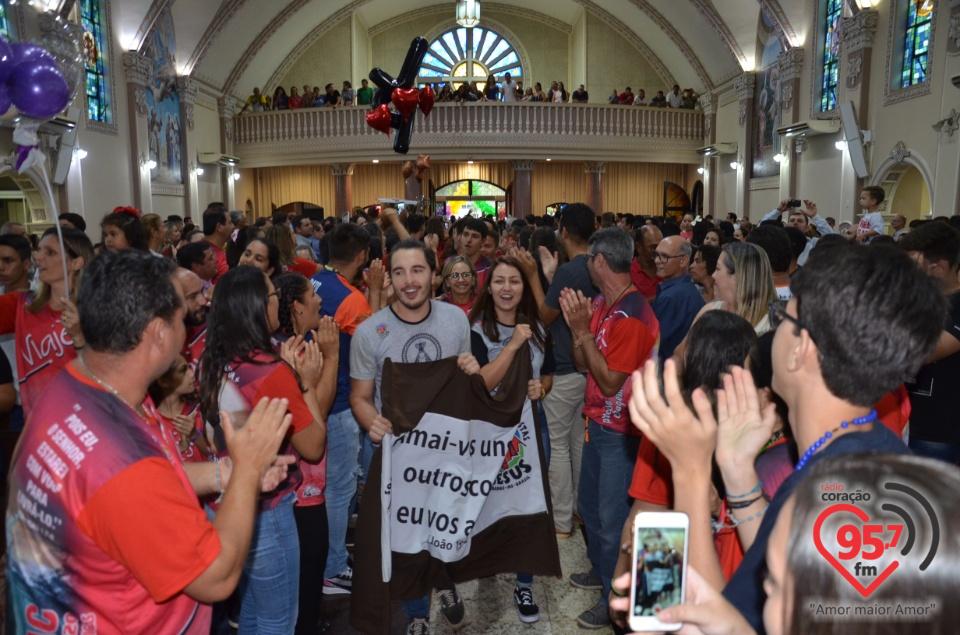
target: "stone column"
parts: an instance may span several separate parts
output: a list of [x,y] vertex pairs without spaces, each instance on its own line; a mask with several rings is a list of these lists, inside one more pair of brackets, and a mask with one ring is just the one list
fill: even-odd
[[195,124],[194,111],[198,89],[198,85],[189,77],[177,77],[177,84],[180,100],[180,114],[183,156],[181,160],[182,164],[188,168],[185,172],[184,189],[184,215],[197,219],[203,210],[199,205],[197,178],[195,171],[198,150],[195,137],[192,133]]
[[[710,92],[701,95],[699,102],[703,111],[704,131],[704,145],[713,145],[717,142],[716,121],[716,114],[718,106],[718,97]],[[716,188],[714,184],[714,176],[713,172],[718,163],[705,155],[701,164],[703,171],[700,177],[703,183],[704,197],[704,215],[716,215]]]
[[352,176],[355,166],[354,164],[336,164],[331,166],[331,172],[335,178],[335,213],[336,217],[340,217],[345,213],[350,213],[353,206],[352,181]]
[[585,162],[585,167],[587,191],[586,200],[587,205],[590,206],[596,215],[601,215],[605,211],[603,202],[602,177],[608,164],[604,162]]
[[[800,79],[803,67],[804,52],[803,48],[792,48],[782,53],[778,59],[778,64],[780,84],[780,93],[779,98],[782,121],[786,125],[801,120],[799,102],[800,88]],[[794,147],[792,140],[782,136],[781,141],[780,154],[785,158],[780,164],[780,174],[779,201],[797,196],[798,170],[799,164],[796,160],[797,156],[793,151]]]
[[754,116],[754,109],[756,74],[751,72],[741,74],[734,84],[739,100],[739,119],[738,154],[736,158],[738,165],[736,180],[737,186],[736,203],[738,218],[749,217],[749,195],[750,167],[752,163],[752,142],[755,133]]
[[533,213],[532,206],[532,192],[531,181],[532,173],[535,164],[535,160],[514,160],[510,162],[514,175],[512,194],[512,207],[509,212],[512,217],[520,220],[529,214]]
[[151,75],[153,63],[150,59],[134,52],[129,52],[122,55],[122,62],[126,81],[130,146],[133,205],[145,213],[152,212],[151,184],[149,170],[140,164],[149,159],[149,149],[148,108],[146,100],[146,87]]
[[[838,102],[852,101],[861,130],[866,127],[870,99],[869,84],[872,62],[872,48],[878,24],[878,12],[874,10],[860,10],[852,17],[843,19],[840,28],[841,49]],[[838,221],[843,220],[855,221],[859,211],[859,193],[866,181],[857,176],[845,150],[841,172],[841,197]]]
[[[239,102],[231,96],[224,96],[217,99],[220,122],[221,153],[233,156],[234,126],[234,117],[239,108]],[[222,201],[229,209],[235,209],[239,206],[234,205],[235,191],[231,168],[224,167],[220,169]]]

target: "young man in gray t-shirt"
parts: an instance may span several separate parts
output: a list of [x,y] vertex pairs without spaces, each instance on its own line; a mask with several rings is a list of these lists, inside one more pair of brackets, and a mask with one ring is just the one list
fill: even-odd
[[[468,374],[479,373],[480,366],[472,355],[469,325],[463,311],[453,305],[432,301],[433,253],[420,241],[409,239],[398,243],[391,252],[389,273],[397,301],[368,318],[356,329],[351,343],[350,364],[351,388],[350,403],[355,417],[374,443],[379,444],[385,435],[393,433],[391,422],[382,416],[380,392],[383,364],[388,358],[400,363],[432,361],[457,356],[459,368]],[[429,628],[429,596],[404,603],[404,610],[410,621],[407,633],[427,633]],[[462,599],[455,588],[447,590],[438,590],[441,612],[452,625],[459,625],[465,616]]]

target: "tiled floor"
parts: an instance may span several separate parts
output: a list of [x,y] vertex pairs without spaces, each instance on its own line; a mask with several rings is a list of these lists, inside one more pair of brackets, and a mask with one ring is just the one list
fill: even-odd
[[[571,539],[558,541],[564,579],[535,577],[533,585],[534,597],[540,608],[541,616],[538,622],[528,625],[520,621],[513,601],[514,575],[505,574],[461,584],[458,588],[465,603],[466,617],[460,628],[453,630],[439,614],[436,601],[432,602],[431,631],[436,634],[480,635],[545,634],[561,635],[594,633],[605,634],[611,633],[612,629],[594,630],[579,629],[575,617],[594,604],[599,596],[599,591],[586,591],[570,586],[568,575],[590,569],[582,534],[575,534]],[[348,625],[349,611],[349,597],[328,596],[323,599],[323,615],[331,624],[330,634],[335,635],[358,633]],[[399,603],[394,604],[392,634],[399,635],[405,633],[406,621]]]

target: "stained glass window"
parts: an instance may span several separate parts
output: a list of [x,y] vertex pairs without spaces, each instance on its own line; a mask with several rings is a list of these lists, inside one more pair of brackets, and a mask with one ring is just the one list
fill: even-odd
[[823,40],[822,59],[823,60],[820,96],[820,111],[825,112],[837,108],[837,96],[840,48],[839,31],[840,21],[842,17],[842,0],[826,0]]
[[11,29],[11,24],[9,20],[8,11],[6,4],[6,0],[0,0],[0,35],[8,39],[13,39],[14,34]]
[[929,51],[930,30],[932,22],[933,4],[932,0],[927,0],[920,3],[908,1],[904,42],[903,64],[901,72],[901,89],[917,84],[925,82]]
[[113,115],[106,69],[108,62],[108,52],[104,47],[103,7],[102,0],[80,0],[81,23],[83,28],[83,53],[85,73],[85,91],[87,103],[87,115],[89,120],[113,124]]
[[509,72],[513,81],[522,81],[522,69],[519,56],[513,46],[501,35],[484,27],[466,28],[459,27],[442,34],[432,42],[422,64],[418,83],[452,82],[454,90],[464,82],[477,82],[479,89],[483,89],[488,75],[493,74],[502,80],[502,75]]

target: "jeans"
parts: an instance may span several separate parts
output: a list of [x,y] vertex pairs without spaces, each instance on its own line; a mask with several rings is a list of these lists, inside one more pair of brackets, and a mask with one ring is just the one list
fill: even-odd
[[430,613],[430,596],[426,595],[419,599],[403,602],[403,609],[406,615],[410,619],[421,618],[425,618],[429,619]]
[[584,438],[584,421],[582,413],[586,383],[586,377],[578,372],[565,375],[555,375],[552,390],[542,401],[546,417],[549,422],[549,431],[551,455],[549,459],[549,478],[555,526],[560,531],[571,531],[573,514],[577,506],[577,486],[579,482]]
[[317,635],[317,625],[320,619],[320,605],[323,595],[324,569],[328,554],[328,526],[325,504],[305,506],[294,506],[294,512],[300,549],[299,610],[296,624],[295,635]]
[[948,463],[952,465],[960,465],[960,445],[943,442],[928,441],[912,438],[909,439],[909,447],[913,453],[919,456],[940,460]]
[[359,473],[360,427],[349,408],[337,413],[331,413],[327,420],[327,463],[326,484],[324,492],[329,533],[329,546],[324,577],[332,578],[347,570],[348,556],[345,541],[350,515],[351,503],[357,491],[357,481]]
[[246,560],[240,582],[241,607],[238,635],[289,635],[294,631],[297,619],[300,566],[300,549],[293,509],[296,494],[292,492],[283,497],[282,502],[275,508],[261,512],[257,515],[250,551]]
[[600,602],[605,605],[611,589],[611,581],[620,551],[620,540],[624,524],[630,513],[632,502],[628,492],[639,447],[640,437],[621,434],[588,419],[588,440],[584,445],[578,497],[578,508],[585,527],[589,556],[592,566],[591,572],[601,578],[603,586]]

